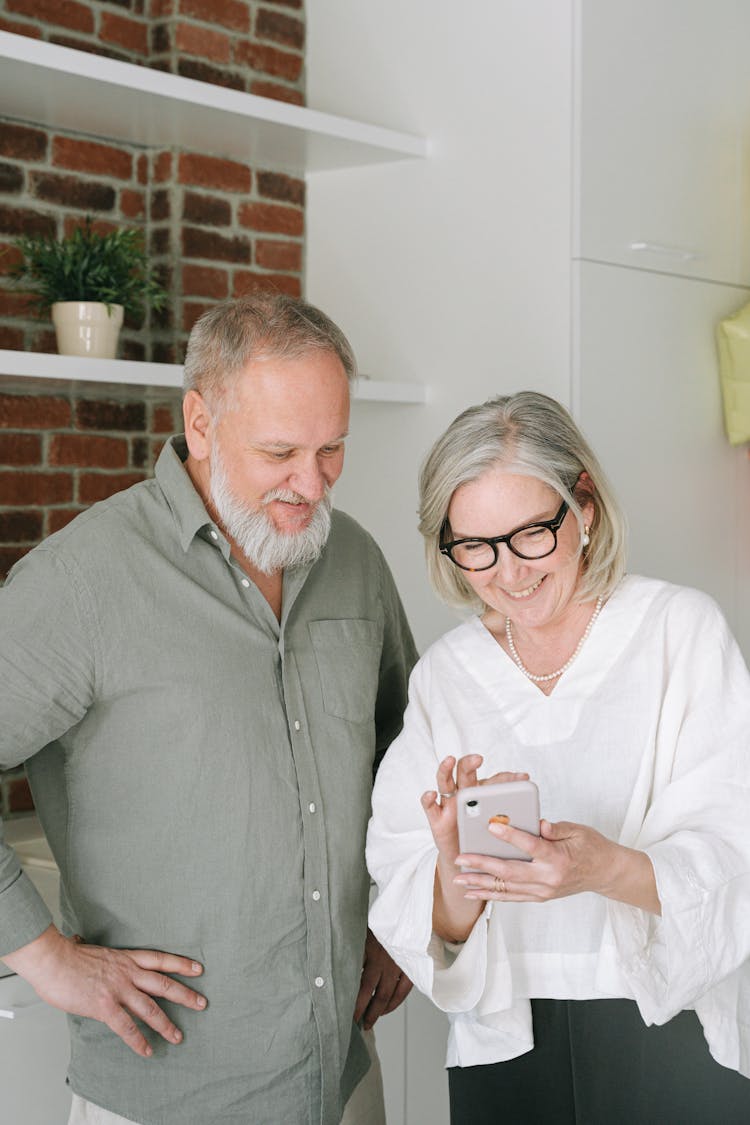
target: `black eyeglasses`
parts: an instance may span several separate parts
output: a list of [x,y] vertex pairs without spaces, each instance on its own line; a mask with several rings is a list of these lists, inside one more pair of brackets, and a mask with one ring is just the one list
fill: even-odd
[[[499,544],[505,543],[513,554],[524,560],[541,559],[553,553],[557,546],[557,534],[568,511],[568,503],[564,500],[553,519],[523,526],[505,535],[486,538],[465,538],[440,543],[439,550],[461,569],[469,571],[484,571],[494,566],[497,561]],[[448,526],[447,517],[441,530],[441,540]]]

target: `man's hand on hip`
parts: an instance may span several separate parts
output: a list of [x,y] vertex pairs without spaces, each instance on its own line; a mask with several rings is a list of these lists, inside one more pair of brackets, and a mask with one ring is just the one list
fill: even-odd
[[87,944],[79,938],[66,938],[52,925],[40,937],[3,958],[8,967],[28,981],[42,999],[52,1006],[75,1015],[96,1019],[104,1023],[137,1054],[145,1058],[152,1055],[152,1049],[135,1021],[140,1020],[173,1045],[182,1041],[182,1033],[154,1000],[161,997],[195,1010],[206,1008],[205,998],[168,974],[195,977],[203,972],[202,966],[188,958],[153,950],[119,950]]
[[367,934],[360,988],[355,1007],[354,1016],[355,1022],[362,1020],[364,1029],[370,1030],[379,1017],[396,1009],[404,1000],[412,988],[412,982],[401,970],[368,928]]

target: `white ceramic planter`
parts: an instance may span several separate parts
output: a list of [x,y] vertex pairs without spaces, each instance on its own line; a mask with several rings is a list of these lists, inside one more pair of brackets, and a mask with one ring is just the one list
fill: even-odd
[[98,302],[71,301],[52,304],[51,313],[56,332],[58,352],[63,355],[72,355],[106,359],[115,359],[119,331],[123,320],[123,306],[116,304],[108,305]]

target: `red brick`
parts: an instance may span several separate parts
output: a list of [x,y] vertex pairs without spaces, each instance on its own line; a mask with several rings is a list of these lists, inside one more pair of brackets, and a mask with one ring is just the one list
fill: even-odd
[[42,214],[35,210],[0,206],[0,232],[9,235],[52,236],[56,234],[56,219],[50,215]]
[[57,136],[53,138],[52,155],[52,164],[63,168],[128,180],[132,178],[133,166],[132,154],[120,148],[97,142],[61,136]]
[[0,395],[0,428],[13,429],[48,429],[65,427],[71,423],[71,403],[63,398],[44,396]]
[[9,162],[0,162],[0,190],[3,194],[20,193],[23,187],[24,181],[24,176],[23,169],[15,163]]
[[183,53],[208,59],[214,62],[223,63],[229,62],[231,57],[231,39],[225,34],[192,24],[178,23],[175,29],[175,43],[177,50]]
[[264,269],[298,271],[302,270],[302,246],[298,243],[284,241],[264,240],[256,240],[255,263]]
[[181,153],[179,159],[178,179],[180,183],[196,185],[225,191],[246,193],[250,191],[251,183],[251,173],[247,166],[234,161],[195,153]]
[[8,806],[10,812],[25,812],[34,810],[34,804],[28,780],[24,777],[13,779],[8,782]]
[[104,473],[82,473],[79,478],[78,485],[78,498],[81,503],[88,504],[104,499],[137,483],[146,478],[143,473],[132,472],[128,473],[108,474]]
[[303,20],[278,12],[261,8],[257,14],[255,22],[255,33],[258,38],[269,40],[302,50],[305,42],[305,26]]
[[259,289],[286,293],[296,297],[301,296],[301,282],[299,278],[293,276],[280,274],[258,274],[250,271],[236,270],[234,275],[233,298],[245,295]]
[[112,13],[101,12],[99,31],[99,38],[105,42],[114,43],[129,50],[134,51],[144,56],[148,55],[148,28],[145,23]]
[[149,17],[153,20],[171,16],[174,12],[174,0],[150,0],[149,11]]
[[301,74],[303,63],[303,56],[256,43],[244,41],[235,44],[234,53],[234,62],[267,74],[294,82],[298,80]]
[[277,5],[298,10],[301,10],[303,6],[303,0],[265,0],[266,5],[267,4]]
[[181,15],[191,17],[222,26],[243,33],[248,33],[250,26],[249,8],[247,4],[241,0],[179,0],[179,10]]
[[0,125],[0,154],[20,160],[36,161],[45,159],[47,150],[47,135],[44,131],[26,126],[3,121]]
[[232,219],[231,206],[228,200],[222,198],[186,191],[183,200],[182,221],[204,225],[230,226]]
[[166,443],[165,441],[157,441],[152,443],[151,456],[154,464],[157,460]]
[[0,465],[8,466],[31,465],[41,465],[41,438],[38,434],[22,433],[6,433],[0,432]]
[[15,14],[25,15],[37,20],[78,31],[90,33],[94,31],[94,16],[89,7],[74,0],[6,0],[6,10]]
[[12,267],[20,263],[23,259],[23,255],[21,251],[11,243],[0,243],[0,273],[7,274]]
[[238,210],[238,220],[239,224],[252,230],[273,233],[302,236],[304,232],[304,212],[295,208],[266,203],[251,203],[241,204]]
[[304,105],[304,97],[302,93],[296,90],[282,86],[277,83],[259,80],[251,82],[249,92],[258,96],[300,105]]
[[156,155],[153,162],[153,182],[158,183],[166,182],[171,177],[172,171],[172,154],[167,150]]
[[54,508],[47,511],[46,516],[46,534],[50,535],[60,530],[73,520],[84,509],[80,508]]
[[79,429],[94,430],[109,430],[131,432],[140,432],[146,428],[146,409],[143,402],[110,401],[102,399],[82,399],[76,403],[76,424]]
[[251,257],[251,250],[249,240],[241,236],[226,237],[214,231],[208,231],[190,227],[185,227],[182,232],[183,255],[187,258],[208,259],[214,261],[223,261],[241,264],[249,264]]
[[214,268],[190,265],[184,265],[182,271],[182,291],[185,296],[192,297],[209,297],[217,299],[225,298],[229,291],[229,280],[227,271]]
[[63,472],[56,473],[13,471],[0,472],[0,505],[9,506],[17,506],[42,505],[69,502],[72,498],[72,474]]
[[120,209],[123,216],[129,219],[133,219],[144,218],[146,211],[146,198],[143,192],[137,191],[129,188],[120,190]]
[[0,511],[0,539],[4,544],[17,543],[38,542],[42,535],[42,513],[38,511]]
[[175,432],[175,422],[173,412],[171,406],[161,405],[153,406],[151,433],[161,433],[170,434]]
[[148,174],[148,158],[146,154],[142,154],[138,157],[137,164],[137,179],[140,184],[144,186],[148,184],[149,175]]
[[20,24],[14,21],[10,21],[0,17],[0,31],[23,35],[34,38],[41,38],[41,29],[25,24]]
[[27,553],[30,547],[12,547],[0,548],[0,578],[5,578],[15,563]]
[[5,290],[0,290],[0,316],[22,318],[26,318],[33,314],[33,309],[31,303],[31,297],[24,293]]
[[0,326],[0,348],[11,350],[23,350],[24,346],[24,333],[22,329],[5,326]]
[[128,461],[128,446],[125,439],[101,436],[78,434],[57,434],[51,436],[48,451],[48,463],[52,466],[76,466],[97,467],[111,469],[127,467]]
[[194,58],[187,58],[180,56],[177,60],[177,73],[181,76],[240,91],[246,91],[246,77],[244,73],[228,70]]
[[[63,231],[65,237],[69,237],[78,228],[84,226],[84,217],[79,215],[69,215],[64,218]],[[120,228],[120,224],[108,220],[97,219],[91,223],[92,230],[99,234],[104,235],[114,232]]]
[[50,327],[46,329],[41,329],[34,333],[32,338],[30,350],[47,354],[55,354],[57,347],[56,332]]
[[185,301],[183,304],[183,328],[186,332],[190,332],[197,319],[211,308],[214,307],[209,303],[203,303],[189,302]]
[[108,184],[81,180],[74,176],[66,176],[34,171],[30,175],[30,179],[32,194],[42,200],[63,206],[76,207],[83,211],[110,211],[114,206],[116,198],[115,189]]
[[303,180],[280,173],[272,172],[259,172],[257,176],[257,185],[259,194],[281,201],[293,203],[300,206],[304,206],[305,200],[305,184]]

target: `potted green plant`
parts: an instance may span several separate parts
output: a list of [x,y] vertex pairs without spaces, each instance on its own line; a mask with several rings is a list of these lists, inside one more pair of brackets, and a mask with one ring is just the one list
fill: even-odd
[[51,312],[60,354],[82,355],[100,358],[115,358],[118,336],[125,312],[141,317],[147,303],[159,311],[168,297],[148,266],[141,230],[121,228],[101,235],[94,230],[91,218],[87,217],[83,226],[77,227],[70,236],[58,240],[48,236],[21,236],[14,243],[23,257],[8,271],[15,282],[32,295],[34,305],[40,316]]

